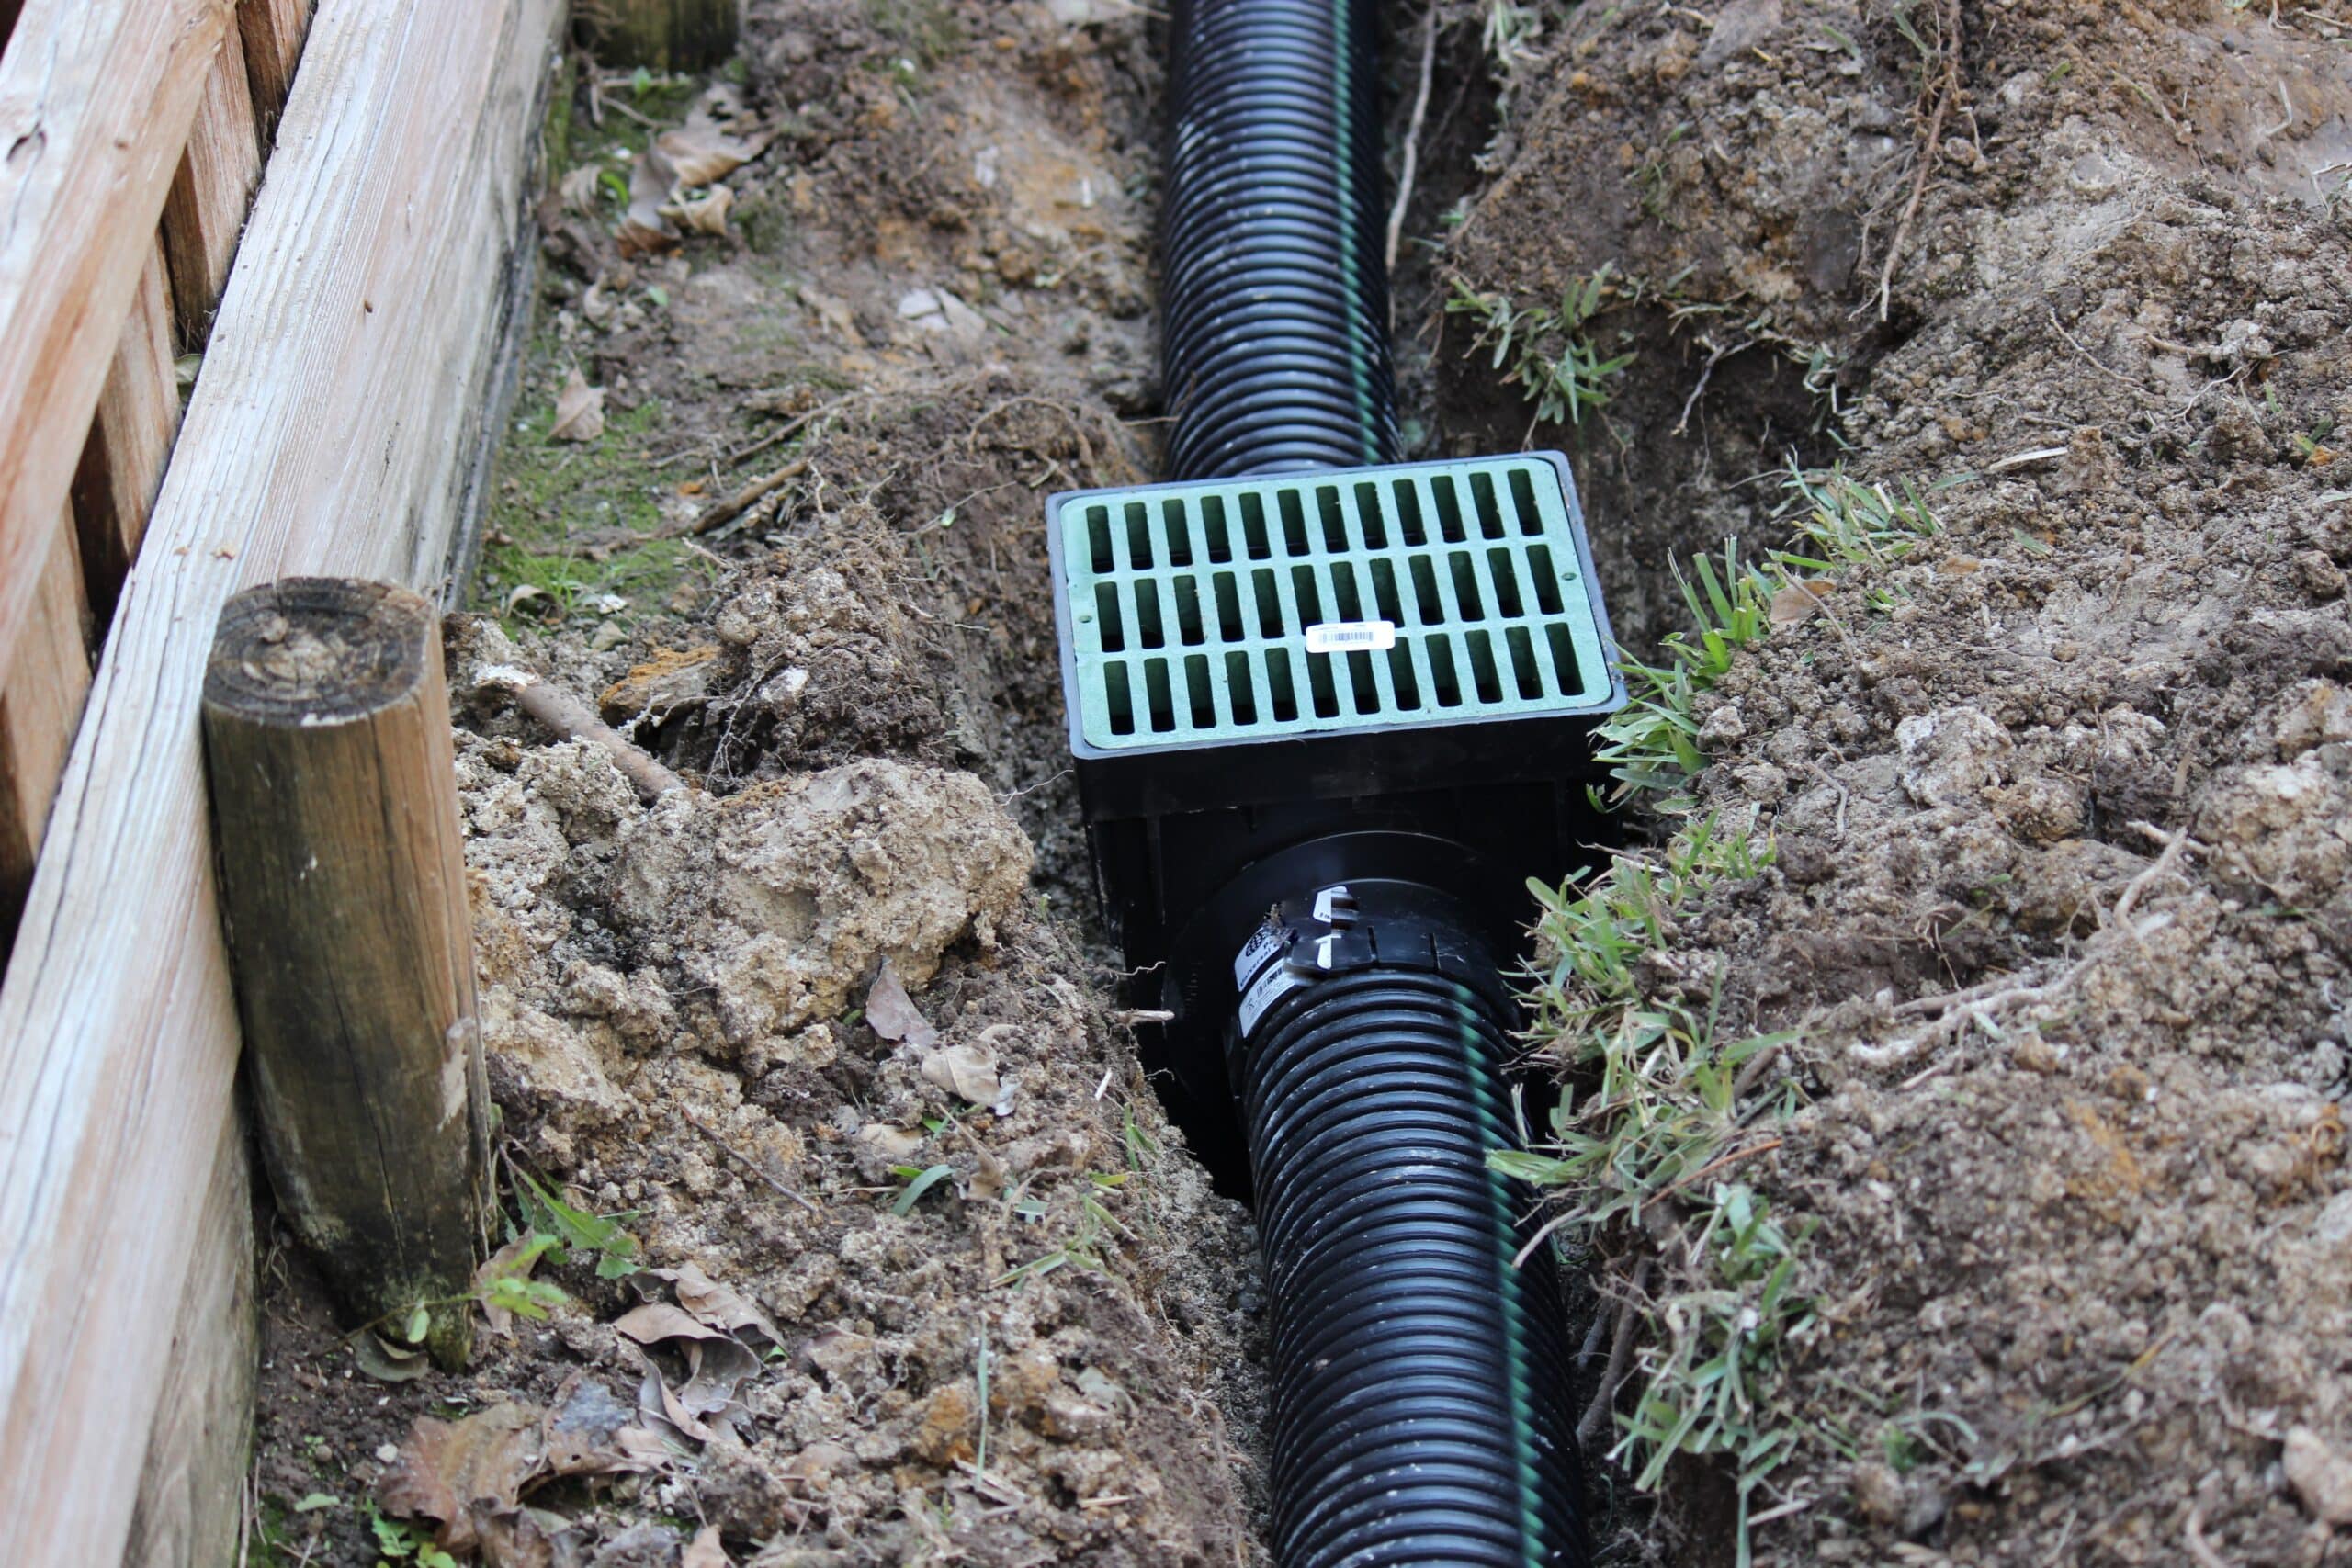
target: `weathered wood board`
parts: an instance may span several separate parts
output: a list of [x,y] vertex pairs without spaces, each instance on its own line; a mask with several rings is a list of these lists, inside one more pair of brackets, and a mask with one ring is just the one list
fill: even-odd
[[[464,445],[492,376],[500,280],[524,226],[523,179],[561,0],[323,0],[317,14],[140,558],[130,570],[64,780],[0,1001],[0,1510],[24,1562],[108,1563],[124,1554],[134,1506],[122,1460],[162,1407],[175,1312],[192,1292],[195,1247],[231,1116],[238,1040],[209,870],[197,705],[218,609],[240,587],[294,573],[379,577],[429,590],[439,585],[466,467]],[[18,475],[54,479],[51,535],[149,235],[126,244],[92,384],[61,440],[56,476],[12,432],[0,450],[0,487],[12,509],[0,525],[0,642],[9,641],[31,600],[20,569],[31,551],[14,513]],[[220,6],[175,0],[145,7],[141,33],[158,31],[156,11],[218,28]],[[0,383],[0,426],[33,412],[40,395]],[[0,218],[13,217],[28,198],[20,181],[0,186]],[[193,1342],[232,1344],[228,1324]],[[0,240],[0,276],[17,257]]]

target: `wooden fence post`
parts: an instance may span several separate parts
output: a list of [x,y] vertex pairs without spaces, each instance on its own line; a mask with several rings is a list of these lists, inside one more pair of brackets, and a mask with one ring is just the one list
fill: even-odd
[[468,1290],[481,1236],[489,1121],[438,618],[425,600],[402,589],[350,580],[294,578],[239,593],[223,607],[205,681],[203,712],[222,911],[263,1152],[282,1213],[363,1319],[389,1317],[395,1331],[416,1303],[435,1302],[425,1343],[443,1365],[460,1365],[470,1345]]
[[739,38],[741,0],[582,0],[575,9],[598,62],[610,66],[695,73],[716,68],[735,52]]

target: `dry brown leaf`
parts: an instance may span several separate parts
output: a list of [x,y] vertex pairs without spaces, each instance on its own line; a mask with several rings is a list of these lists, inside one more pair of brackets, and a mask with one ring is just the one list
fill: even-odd
[[584,165],[566,173],[559,181],[559,197],[564,209],[582,215],[593,214],[600,199],[600,170],[593,165]]
[[748,136],[734,134],[697,111],[683,127],[657,134],[653,144],[669,162],[677,189],[709,186],[759,155],[773,137],[763,130]]
[[671,164],[657,144],[639,155],[632,166],[629,186],[629,204],[616,233],[623,257],[630,258],[673,249],[679,241],[675,229],[660,210],[671,199],[677,184]]
[[925,1051],[938,1043],[940,1033],[912,1003],[891,961],[886,958],[869,992],[865,1006],[866,1021],[881,1037]]
[[733,191],[720,186],[703,197],[673,200],[659,209],[662,216],[673,221],[687,231],[723,237],[727,231],[727,218],[735,199]]
[[576,365],[570,372],[565,386],[557,401],[554,423],[549,433],[550,439],[584,443],[597,439],[605,430],[604,402],[605,394],[604,389],[591,388]]
[[649,1471],[666,1468],[681,1460],[692,1457],[691,1451],[668,1440],[663,1435],[645,1426],[633,1425],[616,1431],[614,1445],[630,1462],[631,1468]]
[[753,1330],[772,1344],[781,1343],[781,1337],[772,1321],[746,1297],[730,1287],[711,1280],[697,1265],[688,1262],[676,1269],[657,1271],[673,1284],[680,1305],[707,1325],[737,1336]]
[[928,1080],[974,1104],[987,1106],[997,1102],[1002,1091],[994,1054],[971,1045],[958,1045],[931,1054],[922,1062],[922,1075]]
[[633,1309],[614,1324],[616,1332],[640,1345],[650,1346],[671,1339],[698,1341],[723,1337],[720,1331],[707,1325],[682,1307],[663,1303],[649,1303]]
[[721,1338],[690,1343],[687,1351],[691,1371],[687,1382],[675,1391],[677,1400],[697,1416],[717,1415],[734,1404],[741,1384],[756,1375],[761,1367],[760,1356],[733,1338]]
[[1770,622],[1775,627],[1800,623],[1810,616],[1833,589],[1827,581],[1817,580],[1810,581],[1791,582],[1773,593],[1769,607]]
[[440,1523],[439,1543],[454,1551],[475,1551],[490,1534],[514,1535],[514,1529],[498,1530],[493,1528],[519,1510],[521,1494],[542,1472],[541,1413],[532,1407],[504,1402],[453,1423],[419,1417],[378,1490],[385,1510],[403,1517],[428,1517]]
[[732,1562],[722,1547],[718,1527],[706,1524],[684,1551],[679,1568],[733,1568]]
[[355,1359],[363,1373],[376,1381],[397,1383],[415,1380],[430,1369],[429,1359],[422,1348],[394,1345],[371,1331],[361,1333],[353,1343]]

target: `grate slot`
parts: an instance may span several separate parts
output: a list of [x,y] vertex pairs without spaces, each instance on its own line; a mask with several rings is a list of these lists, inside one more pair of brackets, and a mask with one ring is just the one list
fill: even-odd
[[1213,595],[1217,619],[1218,635],[1221,641],[1228,643],[1238,642],[1245,637],[1236,574],[1230,570],[1213,573],[1212,581]]
[[1506,628],[1505,640],[1518,696],[1522,700],[1532,701],[1544,695],[1545,686],[1543,671],[1539,669],[1534,649],[1534,641],[1527,626],[1513,626]]
[[1532,475],[1526,468],[1513,467],[1508,473],[1508,486],[1521,535],[1540,537],[1544,532],[1541,511],[1535,496]]
[[1229,694],[1231,720],[1237,725],[1249,726],[1259,722],[1248,653],[1235,649],[1225,656],[1226,684]]
[[1553,565],[1553,558],[1547,546],[1537,544],[1528,547],[1526,556],[1539,615],[1556,615],[1562,613],[1560,580]]
[[1484,705],[1494,705],[1502,701],[1502,690],[1490,635],[1486,629],[1467,631],[1464,639],[1469,660],[1474,689],[1478,702]]
[[1516,553],[1500,546],[1488,549],[1486,554],[1489,578],[1494,584],[1497,610],[1499,616],[1509,620],[1517,620],[1524,615],[1524,602],[1521,594]]
[[1159,583],[1148,578],[1137,578],[1132,585],[1136,618],[1136,634],[1138,645],[1145,649],[1164,647],[1165,639],[1159,596]]
[[1118,736],[1135,734],[1136,725],[1128,667],[1124,660],[1108,665],[1105,682],[1108,697],[1108,716],[1111,731]]
[[1175,716],[1167,660],[1163,656],[1144,660],[1144,668],[1148,719],[1152,731],[1165,734],[1175,728]]
[[1428,543],[1421,496],[1425,481],[1417,478],[1399,478],[1393,482],[1392,491],[1396,499],[1399,531],[1403,544],[1409,548],[1421,548]]
[[1366,480],[1354,486],[1354,513],[1363,532],[1363,545],[1372,550],[1385,550],[1388,547],[1386,522],[1379,499],[1379,489],[1375,483]]
[[1103,573],[1114,570],[1115,563],[1113,552],[1108,507],[1097,505],[1086,508],[1091,560],[1095,572]]
[[1142,502],[1131,502],[1124,508],[1129,570],[1148,571],[1154,560],[1148,510]]
[[1281,525],[1283,544],[1285,554],[1293,558],[1304,557],[1311,553],[1303,505],[1299,492],[1295,489],[1286,489],[1278,492],[1276,498]]
[[1173,568],[1190,568],[1193,561],[1191,536],[1182,500],[1169,497],[1162,504],[1162,522],[1170,565]]
[[1232,560],[1232,548],[1228,530],[1224,497],[1212,494],[1201,498],[1200,506],[1208,558],[1212,563],[1224,564]]
[[1498,539],[1505,536],[1507,530],[1497,498],[1492,473],[1478,470],[1469,476],[1469,483],[1481,535],[1487,539]]
[[1294,676],[1289,649],[1270,648],[1262,652],[1268,679],[1269,701],[1276,722],[1285,724],[1297,722],[1298,714]]
[[[1238,479],[1057,499],[1054,524],[1072,665],[1071,706],[1079,733],[1099,746],[1150,747],[1375,726],[1449,723],[1602,709],[1616,694],[1572,509],[1549,458],[1435,462],[1375,472]],[[1321,626],[1354,628],[1306,648],[1307,634]]]

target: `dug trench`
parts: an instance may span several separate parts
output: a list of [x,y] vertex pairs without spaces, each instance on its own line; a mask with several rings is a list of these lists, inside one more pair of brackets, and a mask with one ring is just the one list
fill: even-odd
[[[2343,1168],[2352,522],[2330,444],[2352,421],[2346,31],[2321,9],[1740,0],[1720,6],[1447,5],[1392,19],[1392,140],[1416,146],[1396,307],[1412,456],[1560,445],[1574,457],[1619,635],[1634,659],[1675,669],[1621,734],[1634,867],[1541,904],[1531,1052],[1577,1089],[1556,1160],[1565,1246],[1591,1289],[1575,1308],[1604,1562],[1812,1561],[2324,1563],[2352,1520],[2352,1180]],[[248,1562],[650,1564],[1262,1561],[1262,1314],[1248,1213],[1210,1187],[1139,1071],[1076,826],[1045,565],[1044,494],[1151,478],[1158,466],[1150,241],[1161,37],[1123,0],[753,0],[740,66],[706,82],[573,73],[551,124],[538,316],[450,663],[502,1179],[474,1365],[449,1374],[341,1317],[290,1243],[268,1243]],[[566,684],[697,786],[648,806],[594,746],[555,739],[513,708],[516,669]],[[1737,617],[1703,660],[1678,582],[1706,552]],[[1629,1065],[1629,1016],[1678,1021]],[[1679,1421],[1713,1388],[1730,1419]],[[1425,36],[1433,90],[1411,131]],[[1629,956],[1590,963],[1604,923]]]

